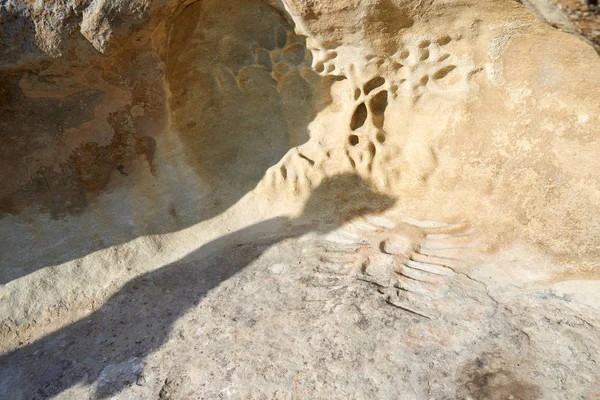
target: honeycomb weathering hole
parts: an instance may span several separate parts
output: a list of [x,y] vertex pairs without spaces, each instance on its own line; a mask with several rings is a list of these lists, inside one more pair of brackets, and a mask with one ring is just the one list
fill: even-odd
[[388,95],[387,91],[381,91],[371,99],[371,103],[370,104],[371,110],[375,116],[380,116],[384,114],[386,109],[388,105]]
[[384,124],[385,111],[386,111],[388,104],[388,94],[385,90],[380,92],[371,99],[370,106],[373,118],[373,124],[378,128],[383,128]]
[[376,77],[367,82],[364,86],[364,91],[365,95],[367,95],[372,91],[377,88],[381,86],[385,83],[385,79],[382,77]]
[[363,126],[368,116],[368,112],[365,103],[360,103],[357,107],[354,112],[351,119],[350,126],[351,130],[356,130]]
[[444,67],[433,74],[432,77],[434,80],[438,80],[443,78],[445,77],[457,67],[453,65],[449,65],[449,66]]

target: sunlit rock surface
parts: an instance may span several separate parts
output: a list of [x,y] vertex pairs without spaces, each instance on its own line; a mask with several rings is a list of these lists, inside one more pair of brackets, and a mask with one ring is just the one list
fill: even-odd
[[4,2],[0,5],[0,379],[0,398],[51,398],[188,399],[203,398],[465,398],[482,399],[593,398],[600,396],[599,287],[600,231],[600,57],[586,41],[545,24],[522,3],[510,0],[224,0]]

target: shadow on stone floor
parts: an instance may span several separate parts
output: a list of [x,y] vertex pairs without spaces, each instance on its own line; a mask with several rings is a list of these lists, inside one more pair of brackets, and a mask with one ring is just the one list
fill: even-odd
[[[346,221],[363,214],[384,212],[394,204],[394,200],[375,191],[356,175],[345,174],[326,179],[312,193],[301,216],[297,219],[277,218],[262,222],[222,237],[203,246],[179,261],[140,276],[130,281],[100,308],[89,316],[0,358],[0,398],[46,399],[55,396],[77,384],[94,384],[106,367],[126,362],[132,358],[143,359],[167,342],[175,321],[191,308],[197,305],[210,290],[231,277],[258,258],[266,249],[283,240],[300,236],[312,231],[324,233],[338,227]],[[104,385],[99,381],[97,398],[106,398],[117,393],[126,386],[126,381],[116,384]]]

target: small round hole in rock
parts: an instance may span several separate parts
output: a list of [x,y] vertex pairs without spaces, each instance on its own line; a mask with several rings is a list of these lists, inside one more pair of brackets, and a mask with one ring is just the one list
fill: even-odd
[[354,92],[354,100],[358,100],[361,94],[361,90],[358,88],[356,88]]
[[381,86],[385,83],[385,79],[379,76],[372,79],[364,85],[364,89],[365,95],[367,95],[373,90]]
[[356,131],[354,130],[358,129],[363,126],[367,118],[368,114],[368,112],[365,103],[361,103],[356,109],[352,116],[351,123],[350,121],[350,126],[351,130]]
[[445,45],[451,42],[451,37],[446,35],[447,36],[443,36],[437,40],[437,44],[440,45]]

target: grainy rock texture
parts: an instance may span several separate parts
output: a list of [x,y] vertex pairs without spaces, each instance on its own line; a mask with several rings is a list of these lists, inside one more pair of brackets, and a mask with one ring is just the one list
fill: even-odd
[[[0,399],[71,398],[173,399],[224,398],[588,399],[600,396],[599,292],[600,226],[600,57],[588,43],[541,22],[524,4],[510,0],[150,0],[0,1],[0,361]],[[571,10],[588,10],[574,23],[546,1],[523,1],[549,22],[597,42],[594,4],[571,5]]]

